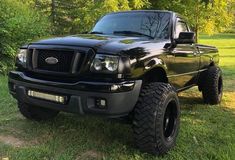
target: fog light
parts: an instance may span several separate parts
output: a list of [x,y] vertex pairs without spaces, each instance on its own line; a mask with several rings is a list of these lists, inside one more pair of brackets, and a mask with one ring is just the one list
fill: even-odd
[[95,102],[96,100],[95,104],[96,102],[96,107],[101,109],[105,109],[107,107],[107,103],[105,99],[96,99]]

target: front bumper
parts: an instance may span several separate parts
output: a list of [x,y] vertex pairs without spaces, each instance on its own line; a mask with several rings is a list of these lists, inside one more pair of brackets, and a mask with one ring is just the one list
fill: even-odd
[[[75,113],[86,114],[95,114],[104,115],[110,117],[118,117],[128,115],[133,109],[138,99],[142,83],[141,80],[121,82],[119,83],[88,82],[66,83],[47,81],[32,78],[27,76],[22,72],[13,71],[9,73],[9,89],[14,98],[25,103],[35,106],[43,107],[62,111]],[[68,99],[67,103],[61,104],[45,100],[29,97],[27,93],[28,89],[40,91],[46,93],[52,93],[62,95],[67,95]],[[97,107],[96,102],[97,99],[104,99],[106,102],[106,107],[102,108]]]

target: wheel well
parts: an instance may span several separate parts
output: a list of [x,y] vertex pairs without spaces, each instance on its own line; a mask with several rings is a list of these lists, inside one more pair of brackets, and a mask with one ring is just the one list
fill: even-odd
[[211,66],[215,66],[215,64],[213,60],[209,65],[209,68]]
[[[207,72],[203,71],[205,72],[201,72],[199,75],[198,82],[198,87],[199,91],[202,91],[202,86],[205,80],[205,78],[207,74]],[[211,61],[208,67],[209,68],[217,65],[215,63],[213,60],[212,63]]]
[[155,68],[151,70],[146,73],[145,74],[143,77],[143,81],[144,83],[159,82],[168,83],[168,80],[167,75],[164,69],[159,67]]

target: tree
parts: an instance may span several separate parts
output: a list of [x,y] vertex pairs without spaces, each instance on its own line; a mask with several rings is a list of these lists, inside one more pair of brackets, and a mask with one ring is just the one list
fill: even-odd
[[17,52],[18,47],[36,38],[50,34],[49,25],[47,19],[39,15],[39,13],[35,11],[30,9],[29,7],[24,5],[20,2],[16,0],[3,0],[5,1],[1,1],[0,10],[0,66],[0,73],[4,72],[5,73],[8,69],[8,67],[13,67],[14,65],[13,61],[15,56]]
[[186,20],[188,20],[192,27],[196,33],[196,39],[198,39],[198,33],[200,32],[204,32],[208,34],[212,34],[226,30],[233,22],[234,18],[234,16],[231,10],[231,4],[235,2],[234,0],[164,0],[164,2],[159,0],[153,0],[149,1],[152,3],[152,8],[157,9],[162,9],[175,11],[179,13],[184,16]]
[[147,7],[151,4],[146,0],[72,0],[74,1],[68,0],[23,0],[28,4],[35,7],[44,15],[49,16],[54,27],[54,34],[58,35],[61,34],[73,34],[85,32],[90,30],[96,21],[105,14],[109,12],[112,12],[124,10],[139,9],[145,7]]

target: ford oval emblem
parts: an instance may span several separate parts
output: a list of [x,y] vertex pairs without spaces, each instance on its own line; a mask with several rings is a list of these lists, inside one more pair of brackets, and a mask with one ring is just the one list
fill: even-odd
[[49,64],[53,65],[58,63],[59,62],[57,58],[53,57],[49,57],[45,59],[45,61],[48,65]]

